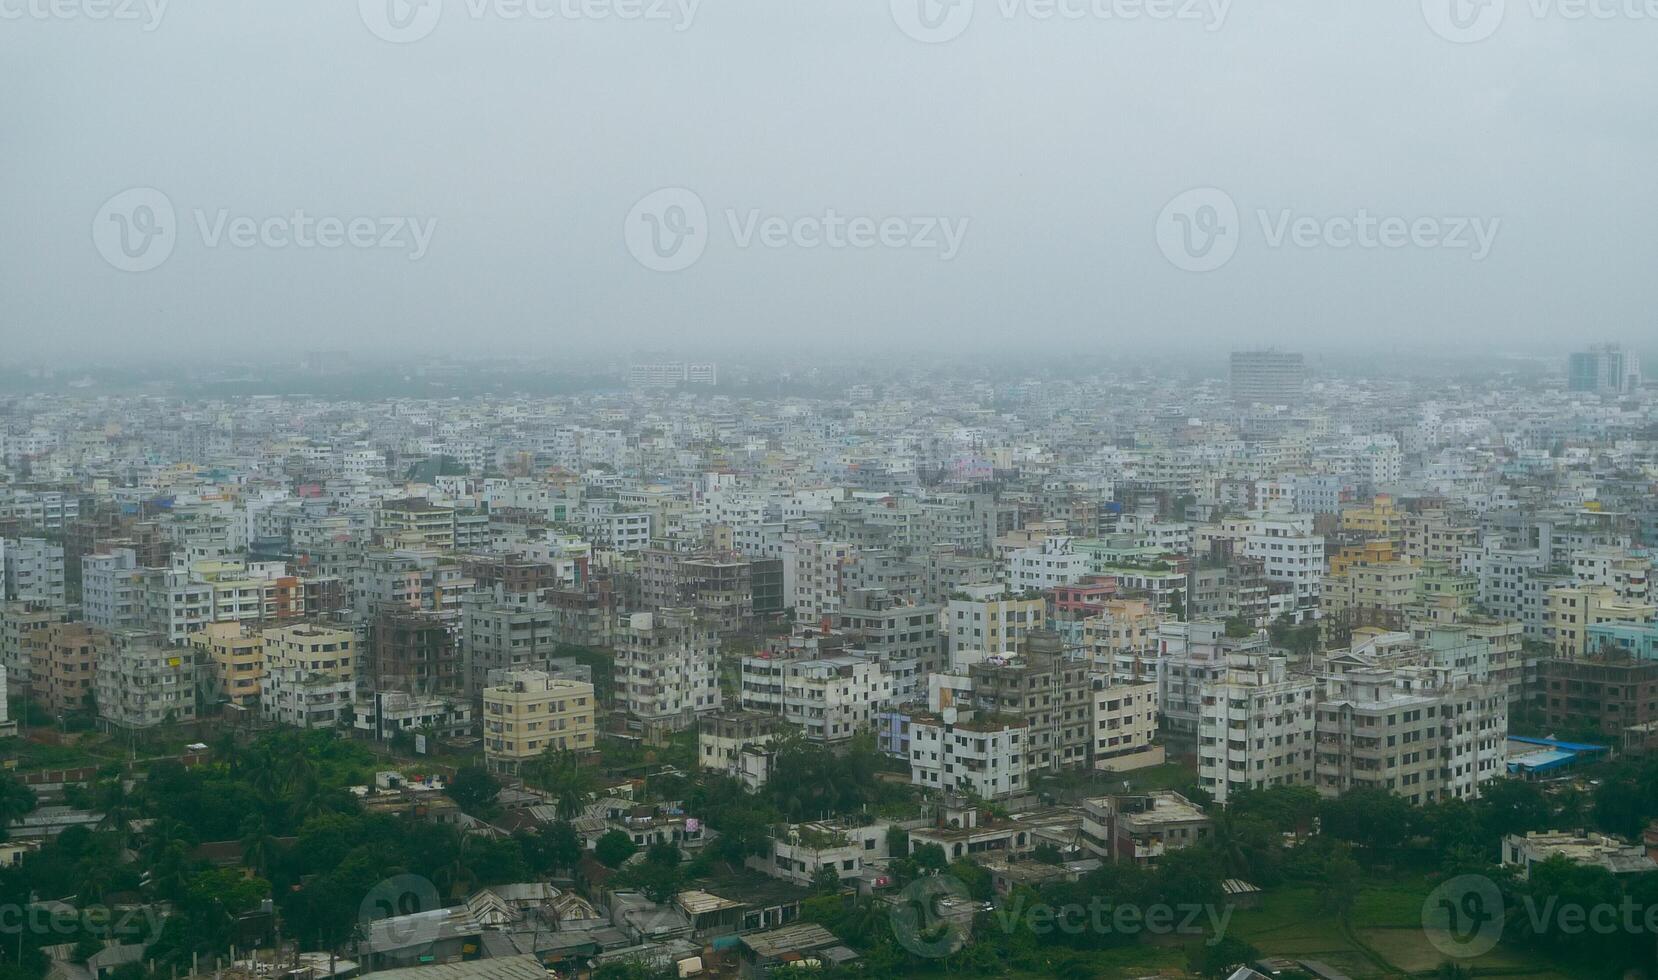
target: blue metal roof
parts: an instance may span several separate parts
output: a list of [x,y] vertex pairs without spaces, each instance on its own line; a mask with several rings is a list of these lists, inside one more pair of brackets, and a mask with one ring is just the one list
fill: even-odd
[[1551,751],[1530,754],[1508,762],[1507,766],[1510,773],[1521,769],[1532,771],[1542,771],[1562,766],[1576,759],[1579,754],[1569,751]]
[[1511,741],[1550,747],[1574,753],[1595,752],[1601,752],[1609,750],[1607,746],[1582,743],[1575,743],[1549,739],[1509,735],[1507,740]]

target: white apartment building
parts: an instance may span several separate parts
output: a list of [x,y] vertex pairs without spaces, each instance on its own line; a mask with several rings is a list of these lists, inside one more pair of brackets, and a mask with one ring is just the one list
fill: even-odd
[[721,696],[718,680],[719,634],[697,618],[693,609],[676,607],[623,615],[620,620],[615,655],[616,705],[642,727],[663,731],[678,731],[689,727],[700,715],[720,710]]
[[111,642],[99,648],[94,685],[100,723],[106,728],[130,731],[148,729],[164,723],[193,722],[196,716],[195,669],[192,656],[166,645],[162,638],[142,630],[122,630],[113,632]]
[[1411,666],[1388,669],[1355,670],[1325,678],[1325,691],[1317,707],[1316,787],[1321,794],[1333,797],[1357,788],[1383,789],[1416,804],[1479,797],[1481,785],[1505,774],[1508,703],[1506,688],[1501,683],[1473,681],[1468,675],[1444,668]]
[[954,709],[947,709],[940,715],[917,713],[910,720],[910,758],[912,784],[930,789],[969,791],[982,800],[1004,798],[1024,792],[1029,784],[1026,750],[1027,730],[1022,721],[992,716],[975,720],[953,721]]
[[142,627],[144,623],[143,584],[144,570],[138,565],[135,551],[127,548],[116,548],[108,552],[88,554],[82,558],[82,611],[86,623],[107,631]]
[[1046,601],[1042,597],[1010,598],[998,586],[969,586],[946,602],[944,615],[949,651],[985,651],[997,653],[1018,650],[1029,631],[1044,627],[1046,615]]
[[853,544],[810,538],[797,538],[784,544],[785,595],[793,608],[796,622],[807,623],[832,615],[840,608],[846,588],[845,575],[847,567],[855,560],[859,550]]
[[782,662],[781,715],[785,721],[799,727],[807,739],[826,744],[843,743],[872,725],[877,714],[892,704],[894,699],[894,682],[881,664],[860,657],[842,656]]
[[61,546],[40,538],[22,538],[18,539],[0,539],[0,583],[0,596],[9,601],[38,600],[62,604],[66,601],[64,551]]
[[1161,763],[1163,759],[1162,749],[1154,746],[1158,729],[1158,686],[1155,680],[1139,682],[1111,682],[1109,675],[1095,674],[1091,679],[1091,728],[1089,756],[1095,769],[1121,769]]
[[1313,782],[1316,686],[1312,678],[1290,675],[1285,659],[1254,654],[1230,655],[1224,676],[1203,686],[1199,714],[1199,783],[1222,806],[1234,792],[1284,785],[1309,785]]
[[1007,559],[1007,581],[1010,589],[1015,592],[1036,591],[1076,583],[1090,572],[1090,556],[1069,551],[1070,539],[1065,537],[1045,539],[1039,547],[1019,549],[1010,552]]

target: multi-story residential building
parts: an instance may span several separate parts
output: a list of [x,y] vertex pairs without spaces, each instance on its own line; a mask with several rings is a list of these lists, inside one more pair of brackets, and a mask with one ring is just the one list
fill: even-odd
[[456,624],[441,612],[386,606],[378,609],[368,628],[367,658],[359,667],[358,677],[368,689],[378,692],[397,692],[423,697],[456,697],[462,693],[462,666],[456,638]]
[[618,625],[615,670],[617,708],[630,716],[630,724],[651,735],[690,728],[698,716],[721,709],[721,694],[718,682],[719,636],[690,609],[678,607],[625,615]]
[[1267,638],[1263,631],[1252,631],[1243,636],[1229,636],[1222,622],[1163,622],[1156,635],[1155,677],[1157,681],[1161,731],[1170,744],[1180,750],[1195,750],[1198,744],[1200,719],[1204,702],[1204,687],[1221,680],[1227,672],[1231,655],[1239,654],[1266,654]]
[[1549,727],[1573,731],[1598,730],[1603,738],[1623,741],[1633,729],[1658,723],[1658,661],[1644,660],[1610,653],[1593,657],[1545,659],[1539,666],[1544,722]]
[[1617,344],[1595,345],[1584,351],[1571,353],[1568,358],[1567,373],[1568,391],[1612,396],[1626,394],[1641,386],[1641,375],[1639,357]]
[[466,574],[465,566],[459,560],[429,549],[404,549],[390,552],[369,552],[353,571],[352,582],[353,608],[360,619],[370,618],[377,609],[387,605],[402,605],[411,609],[433,611],[458,616],[462,599],[473,590],[475,583]]
[[1049,537],[1038,547],[1015,550],[1008,555],[1006,580],[1011,590],[1018,593],[1043,590],[1079,582],[1091,572],[1091,562],[1088,555],[1076,553],[1069,550],[1070,541],[1069,537]]
[[847,567],[853,563],[858,553],[856,546],[849,543],[802,537],[784,544],[786,587],[791,598],[796,622],[812,622],[832,615],[840,606],[845,588],[844,574]]
[[376,531],[383,540],[395,542],[399,547],[422,547],[451,551],[456,549],[456,511],[454,507],[419,498],[408,498],[383,502],[377,513]]
[[993,656],[970,666],[968,673],[972,688],[972,706],[980,712],[1021,719],[1028,736],[1025,743],[1027,763],[1032,772],[1086,766],[1096,741],[1094,731],[1094,689],[1087,663],[1057,656],[1057,638],[1044,631],[1032,637],[1033,651],[1019,656]]
[[844,743],[860,732],[870,730],[878,713],[893,703],[893,683],[881,664],[861,657],[839,656],[781,662],[782,678],[781,715],[784,720],[799,729],[808,740],[830,745]]
[[260,712],[264,719],[302,728],[332,728],[352,721],[357,672],[355,635],[351,632],[312,625],[303,624],[264,631],[265,674],[261,678]]
[[400,691],[372,691],[358,693],[353,706],[353,731],[359,737],[382,741],[425,735],[441,738],[457,738],[472,734],[474,720],[473,705],[470,699],[417,694]]
[[227,622],[209,624],[190,638],[211,676],[215,696],[232,704],[245,707],[258,698],[260,693],[260,680],[264,672],[264,637],[252,627],[242,623]]
[[1403,556],[1418,563],[1441,562],[1454,569],[1466,550],[1478,547],[1480,541],[1479,530],[1476,525],[1454,520],[1441,510],[1418,513],[1405,513],[1402,518]]
[[1082,647],[1093,669],[1132,681],[1155,680],[1158,655],[1158,636],[1163,620],[1152,608],[1149,601],[1141,598],[1115,598],[1104,601],[1102,614],[1083,620]]
[[495,772],[518,775],[524,765],[550,751],[588,752],[594,748],[596,734],[594,690],[592,684],[555,678],[541,671],[523,670],[498,672],[483,690],[483,724],[486,766]]
[[753,566],[750,560],[738,554],[706,552],[689,554],[661,549],[646,549],[640,552],[640,601],[645,608],[691,607],[711,626],[722,633],[734,633],[751,625],[754,619]]
[[88,554],[82,559],[82,612],[87,623],[105,630],[140,628],[144,625],[144,568],[139,565],[137,552],[133,548],[116,547],[104,552]]
[[8,601],[36,600],[61,604],[66,601],[64,548],[43,538],[22,538],[18,539],[0,539],[0,581],[4,581],[0,597]]
[[1237,791],[1285,785],[1311,785],[1314,771],[1315,685],[1312,678],[1291,674],[1283,658],[1254,655],[1231,655],[1223,675],[1202,685],[1199,713],[1199,784],[1222,805]]
[[1154,745],[1158,728],[1157,684],[1154,679],[1137,682],[1113,679],[1111,674],[1093,673],[1089,679],[1092,691],[1089,761],[1094,768],[1121,771],[1164,762],[1163,749]]
[[1031,630],[1044,628],[1047,602],[1039,595],[1009,596],[999,587],[968,587],[949,598],[945,607],[948,651],[987,651],[994,653],[1017,651],[1022,647],[1024,638]]
[[1648,601],[1633,601],[1623,598],[1611,586],[1557,587],[1548,591],[1548,633],[1552,638],[1555,655],[1568,659],[1582,656],[1588,651],[1589,631],[1592,627],[1611,624],[1646,625],[1658,622],[1658,606]]
[[940,633],[941,607],[934,605],[904,605],[892,594],[880,589],[856,589],[849,592],[843,605],[836,611],[834,625],[853,644],[882,665],[893,682],[893,697],[902,703],[925,695],[925,676],[942,668],[943,643]]
[[1089,798],[1082,801],[1081,844],[1095,855],[1115,861],[1129,861],[1143,865],[1151,864],[1168,852],[1190,846],[1207,839],[1213,831],[1213,820],[1201,808],[1180,794],[1170,790],[1157,790],[1144,794]]
[[1358,563],[1350,565],[1339,575],[1328,575],[1322,581],[1320,598],[1322,627],[1328,637],[1338,630],[1350,630],[1357,627],[1375,627],[1391,630],[1403,629],[1408,623],[1411,611],[1419,596],[1417,582],[1422,568],[1410,562],[1388,561],[1376,564]]
[[1396,547],[1402,549],[1404,536],[1403,532],[1406,514],[1396,506],[1393,496],[1387,494],[1378,494],[1367,504],[1354,504],[1341,508],[1341,531],[1364,540],[1382,540],[1394,543]]
[[18,695],[30,692],[35,682],[32,672],[38,649],[45,640],[50,627],[67,621],[68,612],[65,606],[49,603],[20,601],[0,605],[0,665],[6,669],[10,690]]
[[766,748],[783,728],[782,718],[768,712],[739,710],[713,713],[702,716],[698,724],[698,765],[701,770],[716,772],[741,780],[751,789],[756,789],[769,779],[769,754]]
[[58,623],[47,628],[45,639],[35,649],[35,658],[31,664],[31,692],[48,712],[59,716],[87,709],[95,695],[94,680],[100,658],[111,642],[110,633],[82,623]]
[[912,784],[928,789],[968,792],[981,799],[1000,799],[1025,792],[1029,787],[1030,766],[1026,754],[1027,732],[1022,720],[990,714],[960,721],[952,708],[941,714],[917,711],[910,718],[910,760]]
[[1335,796],[1357,788],[1384,789],[1417,804],[1478,797],[1482,785],[1505,774],[1508,703],[1506,687],[1494,681],[1479,681],[1452,669],[1421,666],[1351,671],[1325,678],[1326,689],[1317,706],[1316,787],[1325,796]]
[[493,595],[478,592],[463,599],[462,628],[465,690],[476,699],[491,672],[544,668],[545,663],[554,656],[557,647],[569,639],[558,610],[525,594],[519,602],[497,601]]
[[100,724],[107,729],[134,731],[148,729],[164,724],[193,722],[196,717],[195,667],[192,656],[166,642],[165,638],[142,630],[120,630],[99,650],[94,685]]

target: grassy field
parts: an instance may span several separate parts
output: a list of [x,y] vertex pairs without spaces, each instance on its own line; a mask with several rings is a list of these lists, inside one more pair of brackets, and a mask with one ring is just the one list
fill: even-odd
[[[1421,878],[1393,877],[1367,880],[1354,906],[1350,928],[1332,914],[1314,887],[1279,887],[1267,893],[1260,909],[1235,911],[1228,934],[1249,942],[1265,955],[1320,960],[1358,980],[1434,973],[1448,958],[1429,943],[1421,927],[1422,908],[1432,886]],[[1460,964],[1482,975],[1500,975],[1531,980],[1586,980],[1599,976],[1590,966],[1544,961],[1535,954],[1501,947]]]

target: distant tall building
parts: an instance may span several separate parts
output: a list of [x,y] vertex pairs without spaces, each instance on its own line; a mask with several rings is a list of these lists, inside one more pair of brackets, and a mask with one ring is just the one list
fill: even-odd
[[1230,375],[1234,402],[1240,405],[1264,404],[1273,405],[1293,403],[1301,397],[1305,376],[1305,365],[1303,354],[1268,350],[1238,351],[1232,353]]
[[1639,387],[1641,380],[1639,357],[1632,352],[1627,352],[1618,344],[1595,345],[1586,350],[1570,354],[1568,361],[1568,387],[1569,391],[1605,394],[1626,394]]

